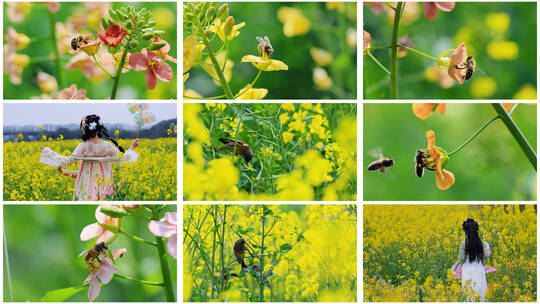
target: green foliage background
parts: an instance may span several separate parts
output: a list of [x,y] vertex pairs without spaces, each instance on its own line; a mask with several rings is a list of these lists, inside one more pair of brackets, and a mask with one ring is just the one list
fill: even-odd
[[[239,30],[240,34],[229,43],[230,57],[234,65],[230,86],[234,94],[238,93],[243,87],[254,79],[258,71],[251,63],[240,63],[241,58],[246,55],[259,55],[256,36],[268,36],[274,49],[271,58],[282,61],[289,66],[289,71],[281,71],[263,72],[254,87],[259,88],[265,88],[269,90],[266,99],[353,99],[357,96],[356,91],[357,77],[356,50],[348,49],[345,38],[347,28],[356,28],[356,3],[346,3],[346,15],[338,14],[336,10],[328,11],[324,2],[297,2],[293,3],[259,2],[228,2],[230,13],[235,19],[235,24],[246,22],[245,26]],[[308,50],[313,47],[321,48],[332,52],[334,60],[329,67],[324,67],[333,80],[335,85],[340,86],[343,92],[338,95],[334,92],[316,90],[313,81],[313,70],[316,66]],[[310,31],[303,36],[286,37],[283,32],[283,25],[277,18],[278,9],[284,6],[298,8],[312,23]],[[223,90],[215,85],[209,75],[199,66],[195,66],[189,71],[190,77],[186,82],[186,89],[190,87],[204,96],[215,96],[223,94]]]
[[[89,273],[83,257],[76,257],[82,252],[92,247],[95,243],[95,239],[83,242],[78,237],[85,226],[96,222],[95,215],[96,205],[5,205],[3,209],[5,239],[9,259],[10,279],[7,275],[6,252],[4,251],[3,293],[5,301],[11,301],[8,283],[11,279],[13,291],[13,301],[19,302],[30,301],[35,302],[44,296],[47,291],[82,285]],[[134,241],[121,235],[109,246],[111,250],[125,247],[128,251],[117,261],[118,273],[140,279],[159,282],[163,281],[156,247]],[[163,287],[143,285],[120,279],[114,278],[109,284],[102,286],[100,294],[95,301],[120,302],[125,301],[138,302],[165,301]],[[123,226],[127,232],[149,240],[155,240],[155,236],[149,231],[146,220],[126,216],[123,221]],[[88,288],[68,299],[67,301],[88,302]],[[176,262],[172,262],[171,277],[176,288]],[[176,212],[176,206],[166,206],[165,211]],[[168,256],[169,262],[175,260]]]
[[[467,28],[473,33],[470,41],[465,42],[479,67],[485,75],[479,72],[462,85],[456,84],[451,88],[445,89],[434,83],[428,82],[423,75],[425,69],[435,65],[434,61],[417,54],[411,53],[398,60],[398,95],[400,99],[427,99],[431,98],[450,99],[474,99],[470,92],[471,83],[480,76],[492,77],[497,85],[497,90],[491,98],[512,98],[526,82],[536,87],[537,79],[536,37],[537,19],[536,14],[537,4],[533,2],[472,2],[457,2],[453,11],[449,12],[439,11],[437,17],[430,21],[424,17],[420,3],[420,17],[409,25],[400,22],[398,38],[409,35],[414,48],[434,57],[445,51],[457,47],[460,42],[453,40],[460,29]],[[487,29],[485,20],[488,13],[504,13],[509,15],[511,19],[508,32],[504,39],[516,42],[519,48],[519,54],[516,60],[496,61],[487,55],[487,45],[496,37]],[[367,56],[363,56],[364,60],[363,76],[364,98],[371,99],[383,99],[390,98],[390,86],[389,77]],[[385,12],[376,16],[367,4],[363,7],[364,17],[364,29],[372,35],[371,47],[391,45],[392,23]],[[388,69],[390,68],[390,55],[388,49],[371,51],[373,55]]]
[[[12,27],[19,33],[25,34],[31,39],[37,39],[38,41],[32,42],[24,49],[17,51],[17,54],[25,54],[29,56],[31,61],[33,57],[42,57],[54,53],[50,38],[50,23],[47,5],[37,3],[33,3],[31,11],[21,23],[15,24],[11,23],[6,15],[7,4],[3,6],[4,11],[3,34],[5,38],[8,27]],[[169,83],[158,81],[155,90],[147,90],[144,72],[131,71],[122,75],[120,81],[118,99],[175,99],[177,95],[177,65],[171,62],[166,62],[173,70],[173,77]],[[3,78],[4,99],[28,99],[33,96],[40,96],[41,92],[35,81],[35,77],[40,70],[57,77],[54,62],[48,62],[30,63],[22,72],[22,85],[14,85],[9,80],[9,76],[5,74]],[[97,83],[93,83],[82,74],[80,69],[64,70],[64,87],[59,82],[59,90],[68,87],[72,84],[76,84],[79,89],[83,88],[87,90],[86,97],[90,99],[105,99],[110,95],[114,81],[108,77]],[[177,8],[175,2],[112,2],[112,8],[116,9],[130,5],[138,10],[144,7],[150,10],[158,8],[166,8],[176,16]],[[61,2],[59,11],[54,14],[56,22],[65,22],[67,18],[77,12],[86,12],[83,2]],[[171,48],[169,55],[177,59],[177,29],[174,25],[171,29],[162,29],[166,32],[162,38],[170,44]],[[68,53],[61,55],[61,66],[64,67],[74,55]],[[129,51],[132,52],[138,51],[147,45],[141,41],[138,48]],[[96,39],[98,31],[88,28],[88,29]],[[72,33],[74,36],[79,33]]]
[[[426,120],[422,120],[413,115],[411,104],[364,104],[364,150],[363,161],[364,175],[363,182],[364,200],[381,200],[392,201],[415,200],[473,201],[484,200],[500,200],[533,201],[537,199],[536,172],[514,139],[500,119],[491,124],[466,147],[452,156],[448,161],[445,168],[454,174],[456,180],[454,185],[445,192],[436,188],[434,172],[425,170],[423,178],[418,178],[414,172],[414,157],[417,149],[427,149],[426,130],[434,130],[436,138],[436,145],[450,152],[463,143],[496,114],[491,104],[446,104],[446,114],[434,113]],[[537,147],[537,105],[519,104],[511,116],[535,151]],[[385,174],[367,170],[367,166],[375,160],[368,152],[376,147],[382,147],[384,156],[396,158],[396,164]]]

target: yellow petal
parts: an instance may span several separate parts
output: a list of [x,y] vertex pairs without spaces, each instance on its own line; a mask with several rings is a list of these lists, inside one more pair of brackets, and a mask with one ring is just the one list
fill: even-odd
[[455,182],[455,178],[453,174],[449,171],[443,169],[439,171],[437,170],[435,174],[436,176],[436,182],[438,189],[442,190],[446,190],[450,188]]
[[263,99],[267,94],[269,90],[262,88],[250,88],[245,91],[246,87],[239,91],[243,93],[236,99],[255,100]]
[[241,62],[250,62],[258,69],[262,71],[269,71],[288,70],[288,66],[284,63],[283,62],[278,60],[270,59],[265,60],[260,57],[252,55],[245,55],[241,60]]
[[198,55],[197,39],[194,35],[190,35],[184,40],[183,51],[183,72],[186,73],[195,63],[197,59]]

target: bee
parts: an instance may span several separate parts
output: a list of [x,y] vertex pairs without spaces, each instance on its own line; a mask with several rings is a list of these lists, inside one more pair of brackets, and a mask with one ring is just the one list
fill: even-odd
[[236,150],[234,147],[235,140],[233,139],[219,138],[219,141],[223,143],[224,145],[219,148],[218,150],[225,150],[234,151],[236,155],[241,155],[248,164],[254,156],[253,151],[252,152],[250,145],[245,142],[238,140],[236,140]]
[[385,157],[382,154],[382,149],[378,148],[370,152],[370,154],[372,154],[377,160],[369,164],[367,168],[369,171],[373,171],[377,170],[382,173],[383,173],[387,170],[386,169],[394,165],[395,163],[394,159]]
[[456,66],[457,69],[466,69],[465,80],[469,80],[472,76],[474,72],[476,67],[476,63],[472,56],[468,56],[465,63],[463,67],[461,67],[457,65]]
[[416,153],[415,158],[415,167],[416,175],[420,178],[422,177],[424,172],[424,168],[431,171],[433,171],[436,169],[429,167],[427,167],[427,165],[424,161],[427,157],[427,156],[424,150],[419,149]]
[[258,48],[259,51],[261,55],[261,57],[265,58],[269,58],[271,54],[272,54],[274,50],[270,42],[270,39],[266,36],[263,38],[262,38],[258,36],[256,38],[259,43]]
[[99,242],[101,243],[98,243],[92,248],[88,250],[82,252],[79,256],[85,255],[85,263],[91,267],[89,268],[94,268],[96,267],[95,262],[96,258],[99,263],[101,262],[99,258],[99,256],[103,255],[106,256],[106,251],[107,253],[108,248],[104,242]]
[[82,46],[86,45],[87,44],[93,40],[93,36],[91,35],[86,35],[88,36],[83,35],[80,35],[73,37],[71,41],[71,48],[75,51]]

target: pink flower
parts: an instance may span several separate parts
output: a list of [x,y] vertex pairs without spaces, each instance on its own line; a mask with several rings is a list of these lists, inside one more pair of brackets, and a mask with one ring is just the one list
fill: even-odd
[[83,99],[87,99],[85,95],[87,90],[83,89],[78,90],[76,84],[72,84],[69,88],[66,88],[60,91],[56,99],[75,100]]
[[20,54],[15,53],[16,49],[13,45],[5,44],[3,50],[3,69],[4,73],[8,74],[10,78],[11,83],[18,85],[22,83],[22,77],[21,77],[24,66],[25,68],[29,63],[30,59],[28,55]]
[[161,237],[169,238],[167,245],[167,248],[170,254],[173,258],[177,259],[177,217],[176,212],[166,212],[165,217],[158,221],[151,220],[148,226],[150,231],[155,235]]
[[168,54],[170,50],[170,45],[164,40],[158,37],[154,38],[153,38],[150,40],[154,43],[158,43],[163,42],[166,44],[163,47],[155,51],[158,55],[159,54],[166,62],[167,60],[175,63],[176,65],[177,61],[175,58],[174,58],[168,55]]
[[32,3],[28,2],[7,2],[7,7],[6,14],[9,20],[14,23],[19,23],[23,21],[26,15],[30,12],[32,5]]
[[[109,78],[95,63],[93,58],[83,53],[79,53],[72,57],[65,67],[67,70],[74,69],[80,69],[83,75],[88,78],[94,82],[98,82]],[[115,73],[117,67],[114,59],[112,55],[104,48],[100,48],[95,56],[98,61],[109,73]],[[123,72],[128,71],[126,68]]]
[[[119,269],[113,264],[112,260],[106,257],[101,260],[100,265],[97,271],[92,271],[89,275],[85,280],[83,284],[90,282],[90,285],[88,291],[88,298],[90,302],[96,299],[100,292],[101,283],[108,284],[111,280],[115,272]],[[99,276],[99,280],[97,279]]]
[[172,79],[173,73],[172,69],[167,63],[163,62],[161,57],[157,54],[152,52],[148,52],[144,47],[140,52],[133,53],[129,58],[128,62],[130,67],[135,70],[140,71],[146,70],[145,81],[146,79],[147,88],[151,90],[155,88],[158,78],[163,81],[168,82]]
[[60,4],[57,2],[44,2],[47,4],[48,8],[51,13],[56,13],[60,8]]
[[432,20],[436,18],[439,9],[446,12],[449,12],[453,10],[455,6],[455,2],[424,2],[423,5],[423,9],[425,17],[429,20]]
[[5,37],[8,43],[7,46],[10,46],[18,50],[25,48],[30,42],[30,41],[29,37],[21,33],[17,33],[13,27],[8,27],[7,32]]
[[118,219],[106,215],[100,211],[102,204],[96,209],[95,216],[97,220],[97,223],[91,224],[84,227],[80,235],[80,240],[85,241],[97,237],[96,244],[102,242],[106,242],[114,236],[114,233],[98,225],[98,223],[105,225],[114,227],[118,227]]
[[122,28],[119,24],[114,24],[110,26],[109,27],[106,32],[102,31],[98,33],[98,37],[102,40],[104,44],[115,47],[116,46],[121,42],[128,32]]

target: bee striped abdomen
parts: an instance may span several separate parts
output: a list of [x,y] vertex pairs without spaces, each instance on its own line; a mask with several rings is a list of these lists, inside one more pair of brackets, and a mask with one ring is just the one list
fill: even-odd
[[368,165],[368,170],[370,171],[379,170],[390,167],[394,165],[394,160],[391,158],[384,158],[373,162]]

